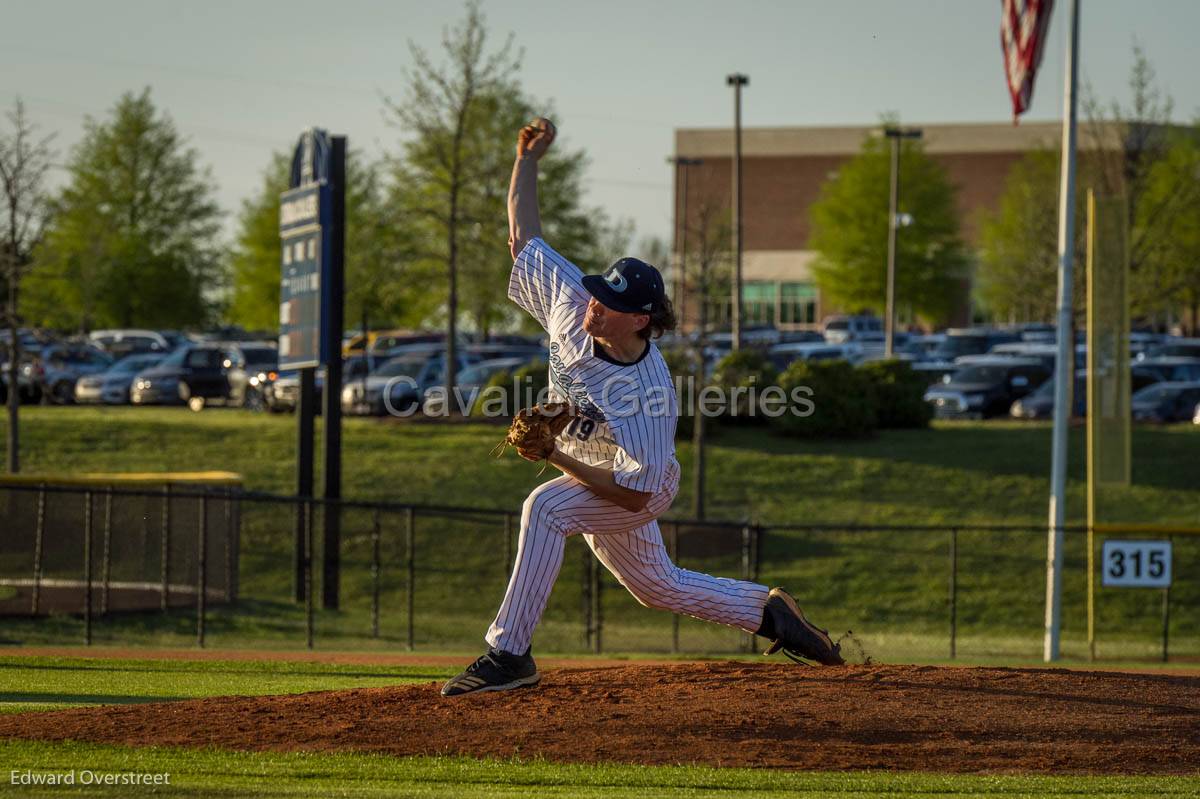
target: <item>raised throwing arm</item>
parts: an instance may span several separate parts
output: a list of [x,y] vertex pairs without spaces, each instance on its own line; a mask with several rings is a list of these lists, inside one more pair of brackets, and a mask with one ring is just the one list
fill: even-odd
[[517,154],[513,169],[508,197],[509,242],[511,254],[514,260],[531,239],[541,236],[541,226],[537,195],[538,161],[548,150],[556,135],[556,129],[549,120],[539,117],[521,129],[518,135]]

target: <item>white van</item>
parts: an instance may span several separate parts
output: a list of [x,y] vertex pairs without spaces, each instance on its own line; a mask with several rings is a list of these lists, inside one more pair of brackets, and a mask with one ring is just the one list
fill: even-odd
[[838,315],[826,318],[823,324],[823,331],[825,339],[828,343],[837,344],[855,341],[883,341],[884,331],[882,320],[874,316],[858,315],[854,316]]

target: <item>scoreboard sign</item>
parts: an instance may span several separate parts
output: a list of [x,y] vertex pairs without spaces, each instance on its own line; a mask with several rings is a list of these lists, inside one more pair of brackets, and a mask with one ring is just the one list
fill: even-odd
[[1172,579],[1172,546],[1169,540],[1106,540],[1103,545],[1102,564],[1102,585],[1109,587],[1140,587],[1165,588],[1170,586]]
[[329,275],[331,245],[330,241],[331,199],[328,183],[322,179],[282,193],[280,207],[281,271],[279,361],[281,369],[316,367],[325,361],[328,354],[322,349],[326,294],[324,289]]

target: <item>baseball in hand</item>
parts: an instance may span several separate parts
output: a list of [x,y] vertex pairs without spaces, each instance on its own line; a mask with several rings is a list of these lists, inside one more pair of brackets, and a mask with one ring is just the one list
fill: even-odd
[[530,156],[538,160],[548,149],[556,136],[556,129],[551,121],[543,117],[537,117],[521,129],[518,136],[517,151],[518,157]]

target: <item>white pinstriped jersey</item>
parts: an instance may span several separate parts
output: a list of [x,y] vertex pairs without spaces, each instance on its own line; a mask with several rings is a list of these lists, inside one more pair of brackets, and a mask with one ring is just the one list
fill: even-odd
[[674,437],[677,420],[677,401],[671,375],[657,347],[651,341],[642,357],[630,365],[613,361],[583,328],[584,316],[590,295],[581,283],[582,271],[539,238],[534,238],[517,255],[510,278],[507,296],[536,318],[550,336],[549,382],[552,398],[573,403],[581,415],[556,440],[560,451],[585,463],[611,469],[618,484],[634,490],[651,493],[659,491],[669,479],[677,480],[679,469],[675,458]]

